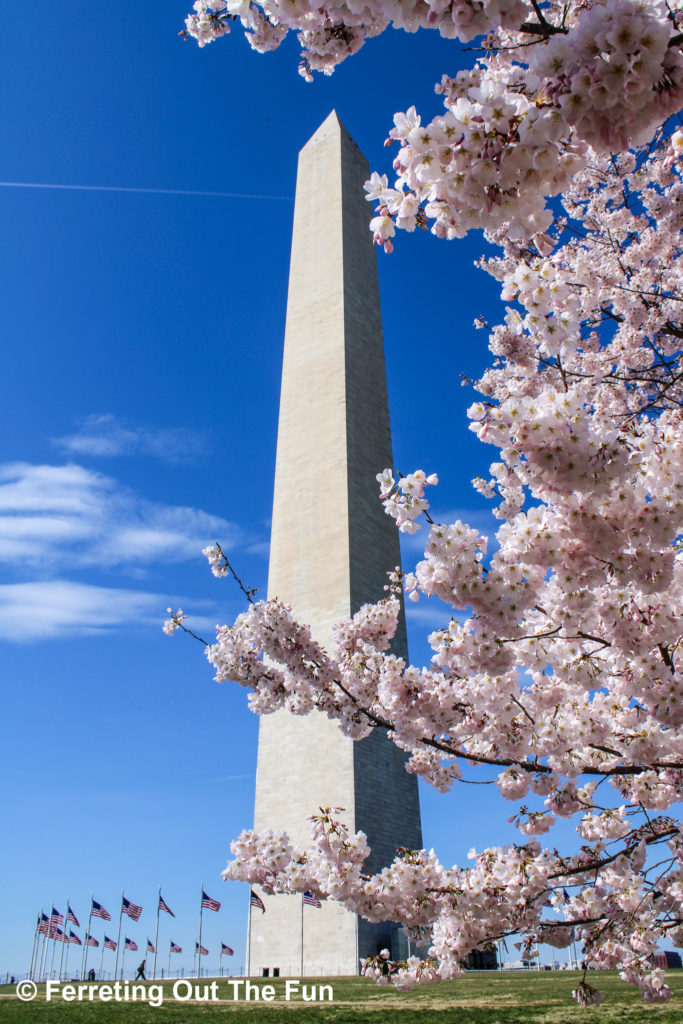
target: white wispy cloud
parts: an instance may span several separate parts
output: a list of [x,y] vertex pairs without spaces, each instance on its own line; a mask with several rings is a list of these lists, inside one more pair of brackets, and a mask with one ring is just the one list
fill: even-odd
[[163,505],[142,498],[113,478],[72,463],[60,466],[13,463],[0,466],[0,562],[38,568],[46,575],[58,575],[64,566],[81,567],[96,565],[107,568],[144,566],[157,560],[180,561],[198,557],[202,547],[218,539],[229,549],[235,542],[247,540],[238,527],[222,518],[191,507]]
[[126,624],[160,621],[164,599],[159,595],[126,589],[110,588],[61,580],[0,585],[0,638],[17,642],[24,642],[66,635],[86,635],[106,632]]
[[[22,643],[69,637],[108,633],[120,628],[147,628],[161,633],[162,625],[167,616],[168,595],[123,588],[109,587],[58,579],[0,585],[0,640]],[[208,642],[214,642],[217,616],[201,613],[187,616],[186,625],[196,633],[203,635]],[[195,610],[206,606],[207,602],[194,600],[192,604]],[[175,599],[172,604],[188,606],[188,601]]]
[[52,439],[53,443],[63,451],[74,456],[111,457],[126,455],[148,455],[169,462],[186,461],[202,453],[206,446],[205,438],[199,433],[183,428],[152,428],[141,426],[133,427],[122,423],[112,414],[96,414],[88,417],[76,432]]
[[217,783],[230,782],[244,780],[250,780],[255,779],[255,775],[252,773],[250,774],[243,774],[231,775],[220,777],[213,777],[203,780],[207,783]]

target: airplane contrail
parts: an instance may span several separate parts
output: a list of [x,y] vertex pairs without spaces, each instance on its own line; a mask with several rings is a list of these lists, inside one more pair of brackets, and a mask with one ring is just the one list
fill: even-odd
[[113,186],[85,185],[46,183],[33,183],[0,181],[0,187],[32,189],[41,189],[128,193],[167,195],[223,198],[254,200],[294,201],[292,196],[260,195],[212,191]]

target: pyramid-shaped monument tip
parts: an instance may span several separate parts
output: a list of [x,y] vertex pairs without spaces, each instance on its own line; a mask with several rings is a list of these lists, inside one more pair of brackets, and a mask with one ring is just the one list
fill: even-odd
[[345,136],[352,139],[348,130],[340,119],[335,109],[333,109],[319,126],[309,140],[305,144],[304,148],[324,137],[328,137],[333,134]]

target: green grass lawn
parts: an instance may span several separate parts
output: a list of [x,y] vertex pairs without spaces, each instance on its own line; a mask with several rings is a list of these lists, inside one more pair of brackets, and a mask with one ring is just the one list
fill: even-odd
[[[33,1002],[21,1002],[9,986],[0,987],[0,1024],[135,1024],[212,1024],[221,1020],[234,1024],[433,1024],[617,1024],[683,1024],[683,971],[670,971],[667,978],[674,995],[668,1003],[654,1006],[643,1003],[635,989],[620,982],[615,972],[589,972],[588,980],[606,995],[601,1007],[585,1009],[576,1005],[570,994],[581,976],[579,972],[472,973],[458,981],[419,987],[407,994],[358,978],[306,979],[306,985],[331,984],[334,1001],[311,1003],[297,998],[285,1003],[285,980],[253,979],[258,988],[271,984],[275,989],[275,1002],[244,1001],[242,988],[240,1001],[233,1001],[233,990],[226,979],[217,981],[217,998],[230,1002],[174,1002],[171,994],[172,982],[164,982],[164,1003],[158,1009],[145,1002],[82,1002],[46,1001],[44,984]],[[202,978],[201,989],[211,983]]]

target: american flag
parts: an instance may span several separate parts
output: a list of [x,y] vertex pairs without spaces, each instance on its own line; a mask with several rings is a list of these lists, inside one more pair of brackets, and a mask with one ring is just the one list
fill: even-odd
[[142,911],[142,907],[131,903],[124,895],[122,902],[122,912],[128,915],[133,921],[138,921]]
[[202,890],[202,895],[201,906],[216,912],[220,910],[221,904],[220,902],[213,899],[206,894],[204,890]]
[[59,927],[55,927],[53,938],[57,941],[64,941],[64,933]]
[[99,942],[95,938],[88,934],[86,937],[86,946],[99,947]]
[[68,903],[67,910],[66,923],[72,922],[75,926],[80,927],[79,922],[69,904]]
[[117,946],[117,942],[110,938],[105,935],[104,938],[103,947],[111,950],[116,952]]
[[563,899],[565,903],[569,903],[571,899],[571,898],[566,888],[563,887],[562,891],[563,895]]
[[209,952],[207,948],[197,942],[195,944],[195,953],[199,953],[199,955],[208,955]]
[[82,945],[80,938],[70,929],[68,936],[68,942],[80,945]]
[[265,907],[262,901],[258,895],[252,890],[250,892],[250,906],[260,909],[265,914]]
[[126,937],[124,944],[124,950],[138,951],[138,947],[136,943],[132,940]]
[[312,906],[318,908],[322,907],[321,901],[314,897],[310,891],[305,891],[303,895],[303,904]]
[[175,914],[170,910],[160,893],[159,898],[159,910],[165,911],[167,913],[171,916],[175,917]]
[[155,947],[153,945],[149,939],[147,939],[147,943],[146,950],[147,952],[156,953]]
[[230,956],[234,955],[234,950],[225,943],[221,942],[221,955],[226,955]]
[[182,948],[171,940],[170,947],[170,953],[182,953]]
[[62,914],[53,906],[52,911],[50,918],[51,924],[56,925],[60,925],[64,923],[64,919]]
[[57,933],[59,930],[56,924],[50,922],[48,937],[54,940],[57,938]]
[[103,906],[93,899],[92,901],[91,916],[102,918],[104,920],[110,921],[111,917],[110,915]]
[[42,911],[38,932],[44,935],[47,935],[49,919],[47,915]]

